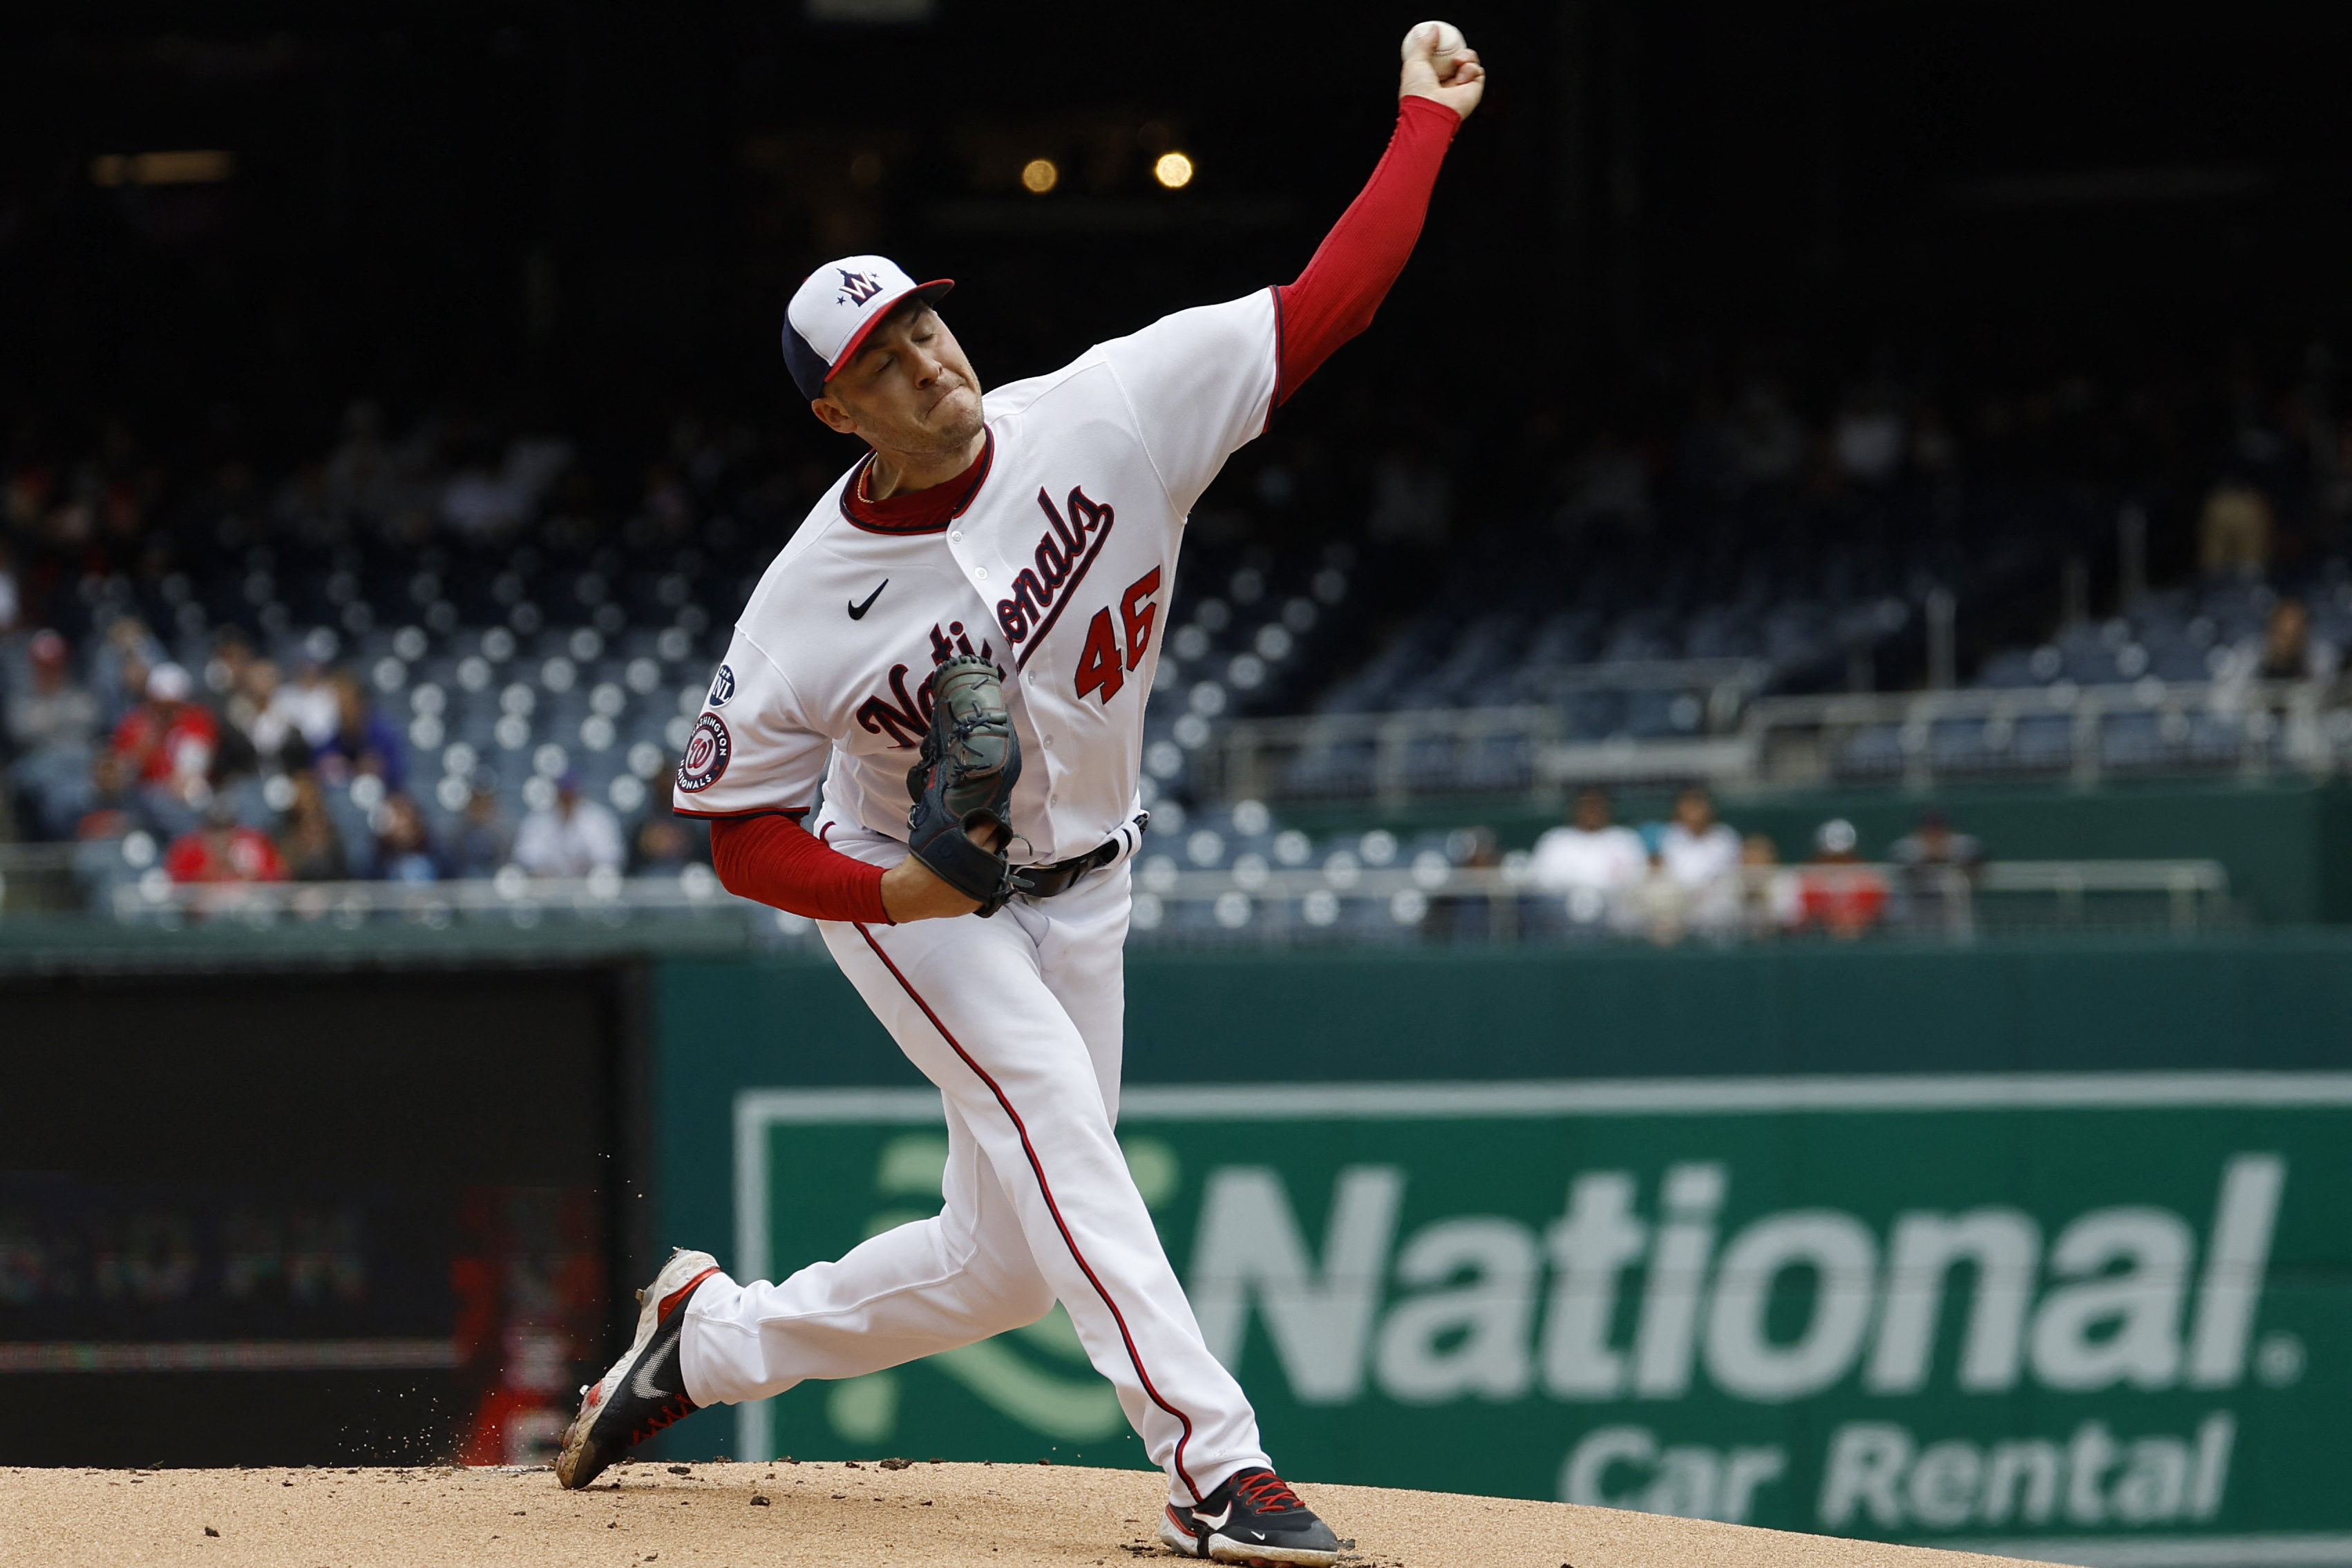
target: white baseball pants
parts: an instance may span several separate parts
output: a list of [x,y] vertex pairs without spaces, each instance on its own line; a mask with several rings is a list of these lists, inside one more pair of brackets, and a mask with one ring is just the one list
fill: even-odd
[[[1130,904],[1129,866],[1121,862],[1045,901],[1016,900],[988,921],[971,916],[884,926],[822,923],[828,949],[911,1061],[942,1092],[950,1138],[942,1213],[872,1237],[836,1261],[814,1263],[777,1283],[711,1277],[689,1303],[680,1354],[688,1396],[701,1406],[772,1396],[804,1380],[856,1377],[1034,1322],[1059,1301],[1181,1505],[1197,1500],[1238,1469],[1266,1465],[1253,1410],[1234,1376],[1211,1354],[1114,1137],[1123,1040],[1123,951]],[[845,852],[887,865],[907,852],[895,840],[835,825],[827,841]]]

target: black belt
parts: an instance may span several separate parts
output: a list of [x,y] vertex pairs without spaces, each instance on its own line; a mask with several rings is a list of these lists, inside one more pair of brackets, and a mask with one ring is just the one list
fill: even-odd
[[[1114,862],[1127,846],[1127,829],[1087,853],[1055,862],[1015,869],[1026,896],[1046,898],[1065,892],[1087,873]],[[1150,812],[1142,812],[1135,819],[1131,831],[1139,837],[1148,826]]]

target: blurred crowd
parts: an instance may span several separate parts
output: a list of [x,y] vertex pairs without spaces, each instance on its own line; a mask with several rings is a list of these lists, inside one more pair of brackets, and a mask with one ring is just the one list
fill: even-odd
[[[0,801],[0,836],[62,841],[143,831],[173,850],[166,863],[193,876],[452,878],[513,865],[547,876],[678,863],[703,852],[692,832],[659,811],[632,830],[569,775],[536,789],[479,775],[457,815],[419,811],[400,724],[378,712],[359,669],[286,653],[310,624],[350,635],[413,621],[445,643],[458,629],[722,628],[759,570],[852,454],[785,403],[760,411],[716,400],[622,440],[541,411],[439,410],[402,422],[363,401],[308,438],[259,441],[226,421],[169,450],[115,418],[70,423],[17,410],[0,452],[0,709],[9,799]],[[2177,575],[2288,584],[2337,538],[2352,466],[2324,372],[2231,349],[2214,368],[2047,371],[2007,386],[1969,385],[1931,368],[1805,366],[1789,354],[1665,358],[1596,392],[1590,405],[1538,408],[1503,424],[1398,396],[1381,404],[1360,377],[1301,403],[1240,456],[1195,516],[1175,624],[1259,560],[1316,560],[1353,540],[1367,587],[1259,703],[1300,711],[1374,663],[1375,639],[1468,569],[1480,592],[1500,593],[1486,567],[1507,560],[1514,581],[1548,583],[1547,562],[1597,588],[1626,561],[1655,564],[1660,606],[1697,604],[1700,569],[1785,535],[1833,588],[1892,537],[1945,528],[1906,570],[1952,580],[2000,528],[2049,530],[2024,494],[2111,485],[2147,496]],[[1812,866],[1775,869],[1692,806],[1632,852],[1554,849],[1643,869],[1577,883],[1622,925],[1705,932],[1736,920],[1837,927],[1913,919],[1914,890],[1889,886],[1838,914],[1835,835],[1826,827]],[[2271,600],[2263,672],[2332,672],[2332,635],[2290,593]],[[1988,582],[2032,616],[2049,584],[2020,576]],[[2084,509],[2084,538],[2113,540],[2113,509]],[[1970,601],[1971,624],[2004,625],[2001,605]],[[1724,865],[1743,865],[1738,899],[1718,888]]]
[[642,822],[631,841],[613,810],[583,791],[573,773],[525,789],[519,813],[487,768],[472,779],[460,811],[437,834],[413,795],[406,743],[353,670],[312,658],[284,671],[232,631],[221,635],[201,673],[175,663],[140,620],[116,619],[79,669],[65,637],[47,628],[0,648],[0,657],[22,661],[7,685],[8,780],[21,835],[64,841],[121,841],[142,833],[159,848],[161,867],[177,883],[380,880],[416,883],[492,875],[510,865],[536,878],[674,870],[707,855],[707,844],[686,822],[661,812]]
[[1634,827],[1616,823],[1610,793],[1595,787],[1579,792],[1567,822],[1544,833],[1535,845],[1528,875],[1533,887],[1559,899],[1570,928],[1672,946],[1687,938],[1759,938],[1806,932],[1848,941],[1882,929],[1937,936],[1967,936],[1973,927],[1973,893],[1984,859],[1982,846],[1934,809],[1922,813],[1914,830],[1895,842],[1884,865],[1864,862],[1854,825],[1843,819],[1826,820],[1815,830],[1810,859],[1786,865],[1774,839],[1760,832],[1743,833],[1717,818],[1710,792],[1695,785],[1679,792],[1670,819]]

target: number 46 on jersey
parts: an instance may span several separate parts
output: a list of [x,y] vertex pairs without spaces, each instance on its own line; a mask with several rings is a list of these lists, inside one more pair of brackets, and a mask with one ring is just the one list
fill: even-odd
[[1153,600],[1162,582],[1161,569],[1155,567],[1123,591],[1117,604],[1120,623],[1115,627],[1110,605],[1097,611],[1089,623],[1076,672],[1075,690],[1079,700],[1099,691],[1101,702],[1107,706],[1125,685],[1127,673],[1138,668],[1147,654],[1159,607]]

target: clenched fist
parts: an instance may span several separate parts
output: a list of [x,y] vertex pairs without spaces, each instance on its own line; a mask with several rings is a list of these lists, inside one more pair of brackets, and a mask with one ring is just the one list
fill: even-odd
[[1423,22],[1406,35],[1402,47],[1403,60],[1398,96],[1423,96],[1436,100],[1466,120],[1482,98],[1486,73],[1475,50],[1468,47],[1458,28],[1441,22]]

